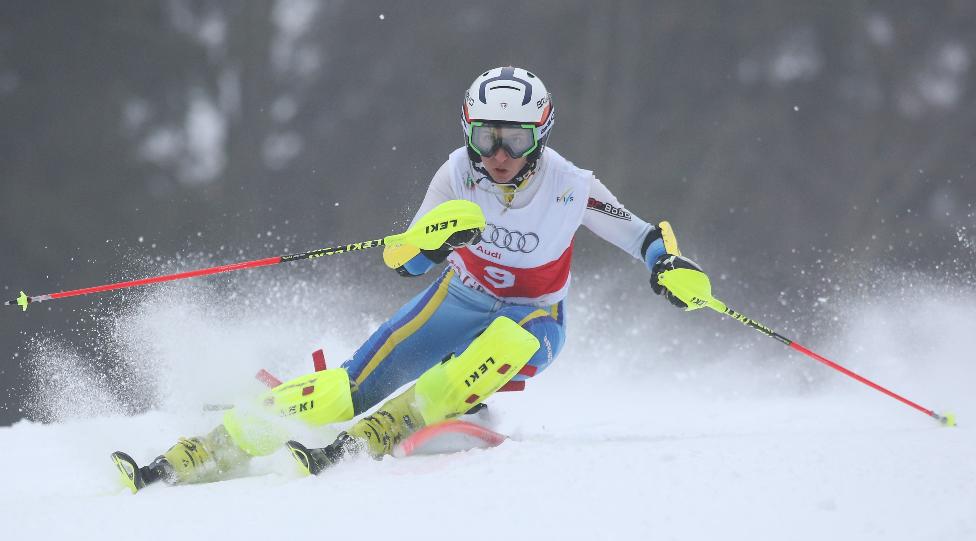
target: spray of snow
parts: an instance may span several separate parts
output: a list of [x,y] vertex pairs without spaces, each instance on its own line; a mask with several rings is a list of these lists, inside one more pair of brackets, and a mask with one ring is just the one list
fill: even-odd
[[29,347],[34,353],[28,366],[32,368],[35,383],[28,407],[32,417],[44,421],[63,421],[75,419],[122,414],[125,410],[114,389],[108,382],[108,377],[91,360],[52,338],[39,337],[32,340]]
[[[115,317],[90,317],[97,325],[80,346],[68,337],[37,336],[24,363],[35,374],[30,419],[53,421],[151,409],[183,413],[200,410],[202,404],[239,402],[261,390],[252,375],[263,367],[282,377],[295,377],[310,370],[310,352],[324,346],[333,367],[349,357],[362,340],[407,298],[363,294],[347,286],[349,277],[309,266],[302,272],[261,271],[162,285],[137,293]],[[642,283],[642,270],[632,274],[592,273],[579,275],[566,305],[568,341],[561,356],[540,381],[564,374],[611,382],[629,382],[640,387],[718,400],[779,398],[831,392],[858,384],[756,332],[706,309],[684,314],[649,294],[640,298],[620,283]],[[766,321],[766,312],[751,315],[785,335],[854,370],[914,388],[959,382],[958,373],[970,370],[946,336],[965,336],[967,328],[976,327],[976,315],[966,308],[976,303],[976,292],[965,274],[954,273],[938,278],[927,272],[868,268],[851,263],[834,268],[837,276],[822,288],[793,295],[801,301],[779,300],[783,306],[813,298],[811,308],[790,309],[788,324],[781,317]],[[181,269],[206,266],[216,263],[200,257],[183,260]],[[721,299],[725,280],[712,284]]]
[[[205,280],[176,282],[129,293],[116,318],[97,315],[109,308],[98,302],[84,318],[93,323],[78,336],[40,336],[34,339],[22,364],[33,374],[29,418],[44,421],[57,421],[115,413],[159,409],[171,412],[199,412],[204,404],[230,404],[253,395],[262,388],[252,377],[262,367],[284,378],[305,374],[311,367],[310,353],[324,346],[333,366],[351,354],[358,338],[379,325],[379,317],[355,309],[335,308],[356,305],[356,292],[344,286],[324,287],[311,279],[316,273],[328,283],[344,283],[348,278],[314,269],[314,263],[289,275],[298,279],[279,280],[274,270]],[[200,256],[184,259],[178,267],[166,267],[163,273],[217,264]],[[52,390],[51,381],[61,382]]]
[[976,234],[970,232],[968,228],[964,227],[959,227],[956,232],[958,242],[973,255],[976,255]]

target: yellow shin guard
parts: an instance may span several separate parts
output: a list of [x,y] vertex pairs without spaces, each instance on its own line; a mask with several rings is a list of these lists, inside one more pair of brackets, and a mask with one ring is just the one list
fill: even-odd
[[486,399],[516,375],[527,363],[540,346],[537,338],[508,317],[499,317],[461,354],[431,368],[418,379],[415,386],[415,403],[423,417],[424,425],[430,425],[460,415]]
[[241,449],[251,456],[266,456],[282,447],[289,438],[287,420],[297,420],[311,426],[317,426],[350,420],[354,414],[348,374],[345,369],[339,368],[317,372],[285,382],[262,395],[257,402],[249,407],[237,407],[226,412],[223,421],[230,438]]
[[404,438],[418,429],[461,415],[489,397],[519,372],[541,345],[534,336],[509,318],[499,317],[459,355],[436,365],[421,375],[417,382],[403,393],[387,401],[373,414],[359,421],[347,433],[363,445],[373,457],[391,454],[393,448]]

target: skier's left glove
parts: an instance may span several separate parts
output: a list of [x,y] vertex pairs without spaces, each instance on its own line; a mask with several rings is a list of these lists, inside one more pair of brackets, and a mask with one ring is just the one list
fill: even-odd
[[652,268],[651,273],[650,284],[654,292],[659,295],[664,295],[670,303],[679,308],[687,308],[688,305],[659,283],[660,274],[667,271],[677,269],[689,269],[701,272],[704,272],[698,264],[688,258],[678,255],[665,254],[659,258]]
[[659,283],[660,273],[677,268],[688,268],[701,271],[701,269],[697,264],[681,255],[673,230],[669,222],[663,221],[655,227],[651,227],[642,243],[641,254],[651,273],[650,283],[654,292],[659,295],[663,295],[674,305],[681,308],[686,308],[687,304],[682,301]]

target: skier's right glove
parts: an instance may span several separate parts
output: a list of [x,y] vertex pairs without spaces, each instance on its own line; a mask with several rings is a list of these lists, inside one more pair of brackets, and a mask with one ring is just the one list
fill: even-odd
[[435,250],[420,250],[421,253],[436,264],[443,262],[450,253],[455,249],[480,242],[481,238],[479,229],[469,229],[456,232],[451,235],[441,247]]
[[687,308],[688,305],[659,283],[660,274],[667,271],[677,269],[692,269],[700,272],[704,272],[698,264],[688,258],[678,255],[665,254],[658,259],[652,268],[650,282],[651,287],[656,294],[665,296],[670,303],[679,308]]
[[416,251],[416,255],[412,257],[404,264],[395,269],[400,276],[410,277],[419,276],[425,273],[435,265],[443,262],[454,249],[480,242],[480,229],[471,229],[454,232],[440,248],[433,250],[425,250],[414,247],[402,246],[397,249],[411,249]]

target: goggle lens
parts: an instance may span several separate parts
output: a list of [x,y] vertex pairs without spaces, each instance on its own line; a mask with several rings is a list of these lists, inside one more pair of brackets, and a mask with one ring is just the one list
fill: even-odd
[[534,125],[489,125],[479,122],[473,122],[469,139],[472,147],[478,154],[484,157],[491,157],[500,149],[504,149],[509,156],[515,159],[527,156],[537,147],[536,133]]

